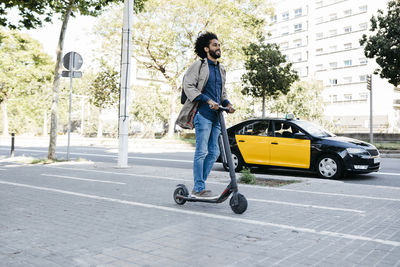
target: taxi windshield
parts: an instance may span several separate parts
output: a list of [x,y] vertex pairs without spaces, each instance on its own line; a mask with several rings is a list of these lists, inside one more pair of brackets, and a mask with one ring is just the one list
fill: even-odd
[[334,134],[326,130],[320,126],[310,122],[306,121],[296,121],[297,126],[298,125],[311,135],[317,137],[331,137],[335,136]]

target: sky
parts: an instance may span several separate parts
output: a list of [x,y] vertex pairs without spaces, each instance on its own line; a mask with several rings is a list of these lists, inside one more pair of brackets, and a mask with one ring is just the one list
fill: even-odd
[[[82,71],[92,64],[95,55],[92,50],[96,45],[94,38],[91,34],[92,28],[98,18],[87,16],[79,16],[75,17],[71,17],[69,20],[64,42],[64,55],[72,51],[79,53],[83,57],[83,62]],[[43,45],[44,51],[48,54],[55,60],[56,58],[56,52],[62,21],[58,19],[54,19],[53,23],[45,23],[43,27],[31,30],[23,30],[24,33],[28,33],[31,37],[39,41]]]

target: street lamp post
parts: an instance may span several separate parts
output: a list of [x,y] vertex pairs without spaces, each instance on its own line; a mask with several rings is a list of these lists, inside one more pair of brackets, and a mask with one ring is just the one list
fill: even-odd
[[125,0],[124,3],[123,26],[122,32],[121,57],[121,72],[120,89],[119,112],[119,143],[118,166],[120,168],[124,168],[128,167],[128,141],[129,119],[129,112],[130,68],[131,55],[132,25],[133,8],[134,2],[133,0]]

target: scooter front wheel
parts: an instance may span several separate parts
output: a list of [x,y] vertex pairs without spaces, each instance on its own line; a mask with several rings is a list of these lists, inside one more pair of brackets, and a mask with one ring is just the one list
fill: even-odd
[[237,200],[238,198],[238,202],[235,206],[234,199],[233,195],[230,200],[230,206],[233,212],[237,214],[241,214],[245,212],[247,208],[248,204],[247,200],[243,195],[238,193]]
[[186,196],[188,195],[184,187],[180,186],[176,188],[173,194],[174,201],[179,205],[182,205],[186,203],[186,200],[178,196]]

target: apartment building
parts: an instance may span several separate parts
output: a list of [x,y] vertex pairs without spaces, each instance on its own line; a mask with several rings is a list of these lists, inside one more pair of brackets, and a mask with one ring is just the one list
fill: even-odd
[[[325,118],[335,123],[344,132],[369,132],[370,100],[370,92],[367,88],[367,75],[371,74],[378,66],[373,59],[369,59],[365,57],[363,48],[359,42],[363,34],[369,34],[370,18],[379,9],[386,10],[388,1],[358,0],[281,0],[273,2],[275,13],[270,19],[271,24],[267,29],[271,34],[267,41],[279,44],[281,50],[293,64],[293,68],[298,72],[301,79],[322,81],[324,87],[323,98],[325,109],[324,114]],[[400,91],[377,75],[373,75],[372,80],[373,126],[375,132],[400,132]]]

